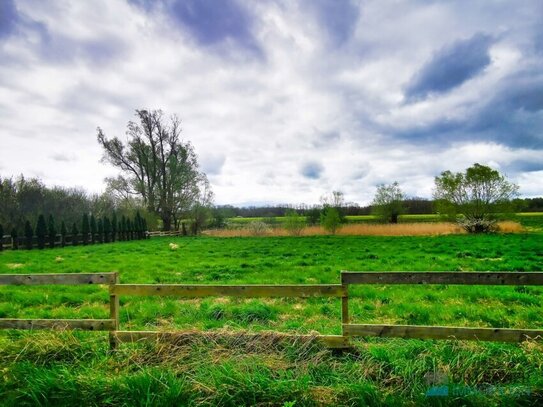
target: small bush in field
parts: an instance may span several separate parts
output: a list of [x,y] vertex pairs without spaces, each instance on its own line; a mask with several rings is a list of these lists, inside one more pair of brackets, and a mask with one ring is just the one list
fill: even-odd
[[286,214],[286,218],[284,224],[284,226],[288,233],[293,236],[300,236],[302,232],[306,225],[306,221],[304,217],[299,215],[295,210],[289,210]]
[[261,221],[254,221],[249,223],[247,227],[250,232],[251,236],[262,236],[266,235],[269,231],[269,226],[265,223]]
[[339,211],[334,207],[326,207],[321,215],[321,224],[324,229],[328,232],[332,234],[336,234],[337,230],[341,227],[341,219]]
[[178,250],[179,246],[177,245],[179,244],[171,243],[169,245],[170,250],[173,251],[174,251]]

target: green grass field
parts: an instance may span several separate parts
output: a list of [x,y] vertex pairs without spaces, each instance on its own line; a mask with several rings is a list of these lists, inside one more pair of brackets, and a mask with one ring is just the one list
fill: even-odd
[[[337,354],[314,344],[219,343],[200,340],[174,347],[162,345],[122,345],[119,350],[109,355],[107,333],[0,332],[0,404],[11,406],[34,405],[73,405],[75,399],[82,405],[133,405],[150,406],[189,405],[288,405],[537,405],[543,403],[543,346],[536,343],[513,344],[387,339],[356,340],[356,352]],[[340,236],[237,238],[162,238],[104,245],[37,251],[5,251],[0,254],[0,273],[93,272],[119,271],[122,283],[280,284],[297,283],[338,283],[340,270],[443,270],[476,271],[495,270],[528,271],[543,270],[543,233],[474,236],[456,235],[433,237],[384,237]],[[351,311],[354,322],[529,328],[543,328],[543,287],[375,286],[352,289]],[[170,297],[121,297],[121,329],[154,330],[187,329],[269,331],[340,334],[340,302],[336,299],[256,299],[212,298],[200,300],[181,300]],[[59,286],[51,287],[0,287],[0,318],[107,318],[108,291],[94,286]],[[168,248],[170,241],[180,244],[176,252]],[[445,391],[450,397],[430,396]]]

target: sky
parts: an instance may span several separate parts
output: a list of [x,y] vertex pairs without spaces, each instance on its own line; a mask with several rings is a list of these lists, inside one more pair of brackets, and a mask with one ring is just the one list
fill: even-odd
[[244,205],[318,203],[321,196],[335,190],[343,191],[348,202],[370,204],[378,185],[397,181],[408,196],[431,197],[434,177],[446,170],[462,171],[476,162],[495,168],[519,185],[521,197],[543,196],[543,1],[461,0],[450,1],[410,0],[272,0],[250,1],[226,0],[0,0],[0,176],[40,177],[47,185],[79,186],[97,194],[105,189],[104,177],[117,175],[116,169],[101,161],[102,152],[96,138],[98,125],[108,137],[126,138],[126,124],[135,118],[135,109],[162,109],[166,115],[176,114],[182,119],[183,139],[193,144],[203,171],[208,175],[217,204]]

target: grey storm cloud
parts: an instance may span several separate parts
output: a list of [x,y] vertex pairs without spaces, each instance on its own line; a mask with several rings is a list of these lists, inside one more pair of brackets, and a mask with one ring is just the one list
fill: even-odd
[[0,3],[0,40],[10,35],[15,28],[19,18],[14,1],[12,0],[2,0]]
[[134,4],[148,11],[154,11],[159,4],[181,29],[187,29],[195,39],[202,45],[206,46],[219,44],[227,40],[231,40],[246,49],[256,53],[260,52],[251,30],[252,20],[247,10],[238,2],[234,0],[223,0],[219,3],[214,0],[157,0],[129,0]]
[[208,175],[219,175],[224,165],[227,157],[223,154],[212,154],[210,155],[206,155],[200,158],[200,163],[203,171]]
[[321,175],[324,170],[324,166],[320,163],[315,161],[311,161],[304,164],[301,168],[300,173],[305,177],[309,179],[318,179],[322,176]]
[[239,0],[62,0],[0,0],[0,150],[1,176],[41,174],[45,182],[71,186],[83,184],[92,192],[104,191],[103,178],[117,175],[116,169],[99,162],[102,152],[95,139],[98,125],[110,136],[124,137],[127,122],[134,119],[134,109],[156,108],[183,118],[183,138],[193,144],[203,171],[208,174],[218,204],[303,202],[314,203],[325,193],[341,189],[349,202],[370,203],[376,183],[399,181],[410,196],[430,196],[434,176],[447,169],[459,171],[477,162],[490,163],[503,170],[530,195],[543,193],[541,154],[543,150],[543,24],[539,22],[543,4],[540,0],[510,3],[481,0],[384,2],[379,0],[269,0],[254,2]]
[[406,90],[406,94],[409,99],[414,98],[421,98],[433,93],[441,93],[446,92],[460,85],[466,81],[480,73],[490,62],[490,57],[488,51],[489,47],[492,43],[492,39],[486,35],[479,33],[468,39],[458,41],[439,50],[428,63],[423,66],[410,83]]
[[342,1],[332,0],[306,0],[306,6],[314,9],[318,17],[318,20],[335,46],[340,45],[349,40],[352,35],[359,17],[360,9],[353,1],[346,0]]

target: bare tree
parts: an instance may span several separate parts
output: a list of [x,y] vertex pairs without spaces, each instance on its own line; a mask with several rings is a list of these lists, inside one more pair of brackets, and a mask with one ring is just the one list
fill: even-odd
[[164,230],[170,230],[178,221],[181,215],[189,210],[198,196],[205,174],[200,172],[196,154],[190,142],[183,142],[180,138],[181,130],[180,121],[175,115],[166,120],[162,111],[135,110],[139,122],[129,122],[127,128],[128,139],[125,145],[119,138],[107,139],[102,129],[98,128],[98,141],[104,149],[104,160],[123,171],[119,177],[107,180],[109,189],[124,197],[132,195],[140,196],[148,211],[156,214],[161,218]]

